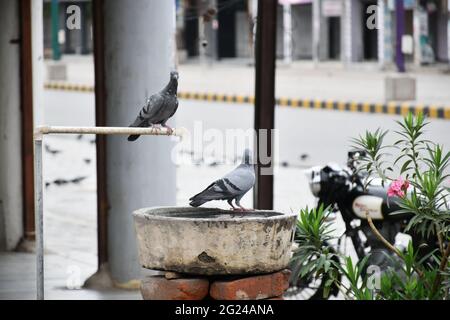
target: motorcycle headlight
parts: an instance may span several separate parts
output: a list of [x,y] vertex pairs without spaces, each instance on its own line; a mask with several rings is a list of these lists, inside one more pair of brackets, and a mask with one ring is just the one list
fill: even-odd
[[319,194],[321,189],[321,167],[312,167],[308,172],[308,176],[310,189],[313,195],[317,197],[318,197]]

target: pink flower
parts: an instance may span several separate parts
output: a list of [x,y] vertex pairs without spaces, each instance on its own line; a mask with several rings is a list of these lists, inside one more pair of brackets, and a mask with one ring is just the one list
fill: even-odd
[[403,180],[401,177],[396,180],[393,181],[389,187],[388,192],[387,190],[387,195],[390,197],[396,196],[400,197],[404,197],[407,190],[409,186],[409,182],[407,180]]

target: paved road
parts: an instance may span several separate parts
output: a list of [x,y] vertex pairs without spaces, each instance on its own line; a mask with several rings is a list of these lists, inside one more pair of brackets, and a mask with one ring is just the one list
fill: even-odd
[[[363,133],[366,129],[374,130],[380,126],[387,129],[397,128],[394,120],[400,120],[398,116],[374,114],[364,114],[322,110],[293,109],[279,107],[276,111],[276,125],[279,135],[276,141],[277,150],[276,159],[279,165],[283,162],[285,166],[276,168],[275,187],[275,203],[278,210],[296,209],[312,201],[302,170],[307,167],[333,161],[344,164],[347,151],[351,147],[350,138]],[[212,103],[198,101],[182,100],[175,121],[177,126],[184,127],[190,131],[195,139],[184,141],[179,150],[188,152],[193,150],[196,156],[203,154],[206,164],[199,166],[195,165],[195,161],[189,157],[178,167],[178,204],[185,204],[192,191],[200,189],[215,177],[224,173],[234,165],[233,161],[237,155],[232,152],[235,145],[225,142],[226,138],[253,127],[253,109],[251,105],[242,104]],[[45,91],[45,123],[51,125],[94,125],[94,94],[53,91]],[[449,122],[444,120],[432,120],[428,128],[430,140],[443,144],[449,145],[450,129]],[[224,158],[215,146],[222,144],[226,146],[227,154]],[[91,159],[94,155],[94,147],[90,146]],[[222,161],[227,162],[219,166],[211,166]],[[244,201],[252,205],[248,195]],[[85,157],[74,153],[73,157]],[[193,180],[199,186],[191,186]],[[196,175],[196,179],[189,178]]]
[[[312,63],[305,61],[298,61],[289,66],[285,66],[279,63],[276,72],[276,96],[301,99],[328,99],[344,101],[377,102],[384,102],[384,80],[386,76],[395,73],[376,70],[376,65],[368,64],[354,64],[350,69],[344,69],[340,63],[325,62],[316,68]],[[240,63],[231,64],[227,61],[209,66],[200,65],[196,63],[192,63],[180,65],[180,90],[198,92],[212,92],[247,95],[254,94],[254,68],[250,66]],[[416,100],[421,103],[428,104],[439,104],[450,106],[450,76],[436,68],[422,68],[408,73],[416,79]]]
[[[279,107],[276,111],[276,127],[278,132],[276,161],[285,165],[277,168],[275,179],[275,206],[281,210],[296,209],[300,206],[309,203],[311,199],[302,170],[307,167],[332,162],[345,163],[346,153],[351,146],[350,139],[359,135],[367,129],[374,130],[380,127],[387,129],[395,129],[397,125],[393,120],[401,120],[398,116],[375,114],[364,114],[322,110],[293,109]],[[192,191],[207,185],[209,181],[227,171],[234,165],[233,161],[237,155],[232,152],[235,145],[224,140],[253,126],[253,110],[252,105],[216,103],[182,100],[175,119],[176,125],[187,128],[193,135],[195,139],[184,141],[179,150],[189,152],[193,150],[196,156],[203,154],[205,165],[196,166],[190,157],[181,162],[178,171],[178,204],[184,204]],[[93,94],[52,91],[45,91],[45,123],[51,125],[94,125],[94,103]],[[431,120],[428,129],[428,139],[449,146],[450,128],[449,122],[444,120]],[[227,152],[226,157],[222,157],[216,146],[226,145]],[[91,159],[95,156],[92,145],[89,150]],[[220,163],[225,161],[225,165],[211,166],[216,162]],[[190,181],[198,183],[196,187],[189,185]],[[244,201],[252,205],[248,195]],[[85,157],[74,152],[73,157]],[[189,179],[193,176],[199,177],[196,179]],[[62,163],[58,167],[64,167]]]
[[[276,110],[276,127],[279,134],[279,153],[277,157],[279,162],[287,162],[293,165],[306,166],[334,161],[343,162],[346,156],[346,152],[350,145],[350,139],[359,135],[367,129],[374,130],[379,127],[387,129],[396,129],[395,120],[401,120],[399,116],[379,114],[365,114],[324,110],[293,109],[279,106]],[[176,116],[176,125],[188,128],[192,133],[196,127],[205,133],[209,129],[217,129],[224,134],[228,130],[246,130],[253,127],[253,106],[245,104],[215,103],[200,101],[182,100]],[[90,93],[80,93],[56,91],[45,91],[44,123],[51,125],[94,125],[94,96]],[[443,144],[448,144],[450,133],[450,121],[442,120],[432,120],[428,130],[428,137],[433,141]],[[208,131],[209,136],[217,136],[221,133]],[[308,155],[303,161],[298,158],[302,155]],[[131,109],[130,120],[135,112]],[[206,146],[208,137],[203,137]]]
[[[378,70],[377,65],[372,63],[356,63],[345,69],[340,62],[322,62],[316,68],[311,61],[296,61],[289,66],[277,62],[276,79],[276,96],[300,99],[330,99],[348,101],[373,102],[384,102],[384,78],[393,72]],[[254,95],[254,67],[249,64],[249,60],[225,59],[210,65],[203,65],[196,61],[191,61],[179,65],[179,90],[193,92],[207,92],[227,94]],[[450,106],[450,78],[448,65],[437,65],[418,68],[408,65],[408,74],[416,78],[417,82],[417,102],[425,104],[436,104]],[[62,62],[67,64],[67,82],[91,85],[94,83],[94,72],[92,56],[63,55]]]

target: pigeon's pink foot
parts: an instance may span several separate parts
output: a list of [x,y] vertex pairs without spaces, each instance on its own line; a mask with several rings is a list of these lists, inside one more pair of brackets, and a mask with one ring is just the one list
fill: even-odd
[[152,124],[150,127],[154,133],[161,131],[161,126],[159,125]]
[[174,130],[170,127],[166,125],[161,126],[165,128],[166,128],[168,132],[168,135],[172,135],[173,131]]
[[241,206],[239,206],[239,211],[247,212],[252,211],[254,211],[254,209],[248,209]]

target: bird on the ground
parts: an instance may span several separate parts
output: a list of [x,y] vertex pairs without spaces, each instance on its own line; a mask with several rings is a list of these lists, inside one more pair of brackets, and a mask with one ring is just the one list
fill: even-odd
[[304,153],[302,154],[298,157],[302,160],[306,160],[309,156],[308,154]]
[[[230,204],[232,210],[245,211],[249,210],[240,205],[240,201],[245,194],[255,185],[255,172],[250,151],[249,149],[246,149],[243,158],[242,163],[236,168],[221,178],[215,181],[204,190],[196,195],[190,198],[190,206],[197,207],[207,202],[213,200],[227,200],[228,204]],[[235,199],[236,208],[231,202]]]
[[[141,110],[135,120],[129,127],[152,127],[155,125],[159,125],[168,129],[169,134],[173,133],[171,128],[165,124],[175,113],[178,107],[177,91],[178,83],[178,72],[172,71],[170,74],[170,82],[159,92],[154,94],[148,98],[145,105]],[[127,141],[135,141],[141,135],[130,135]]]
[[70,180],[71,183],[77,184],[86,179],[88,177],[86,176],[79,176]]
[[50,145],[45,144],[45,148],[46,152],[47,152],[53,155],[56,155],[62,152],[61,150],[53,149],[49,146]]

